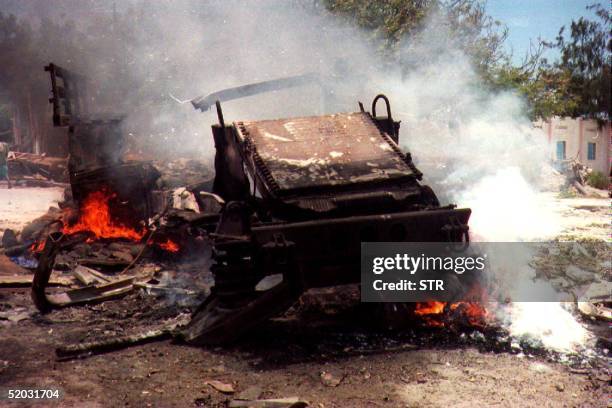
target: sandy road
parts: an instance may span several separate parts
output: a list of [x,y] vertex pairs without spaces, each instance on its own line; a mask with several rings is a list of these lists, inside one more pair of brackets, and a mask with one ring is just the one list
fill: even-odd
[[0,237],[4,230],[8,228],[19,230],[30,221],[46,213],[50,206],[57,206],[57,204],[63,197],[63,188],[50,188],[14,187],[11,189],[6,189],[4,184],[0,184]]

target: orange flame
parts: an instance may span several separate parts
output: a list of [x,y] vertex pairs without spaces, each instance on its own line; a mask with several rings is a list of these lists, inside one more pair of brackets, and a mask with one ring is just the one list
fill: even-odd
[[481,304],[476,302],[466,302],[462,301],[450,305],[450,310],[453,311],[459,310],[460,314],[472,325],[483,325],[486,321],[489,316],[489,314],[485,307]]
[[439,314],[443,313],[446,303],[437,301],[429,301],[427,302],[418,302],[416,305],[415,311],[414,313],[419,316],[434,314]]
[[166,251],[175,253],[179,251],[180,248],[178,244],[169,239],[168,238],[165,242],[161,242],[157,243],[158,246]]
[[463,301],[451,303],[446,310],[447,302],[431,301],[426,302],[417,302],[415,309],[414,314],[422,317],[426,325],[435,327],[444,326],[443,318],[452,313],[454,317],[460,317],[464,319],[472,326],[484,326],[489,316],[488,312],[484,306],[477,302],[471,302]]
[[97,239],[104,238],[123,238],[135,241],[141,240],[145,233],[125,226],[112,220],[109,205],[109,201],[117,195],[104,190],[100,190],[89,194],[83,202],[80,209],[80,216],[78,222],[71,226],[64,226],[63,233],[67,235],[85,231],[92,232]]
[[42,240],[41,241],[33,243],[29,248],[30,252],[37,253],[38,253],[42,252],[45,246],[45,242],[46,241]]

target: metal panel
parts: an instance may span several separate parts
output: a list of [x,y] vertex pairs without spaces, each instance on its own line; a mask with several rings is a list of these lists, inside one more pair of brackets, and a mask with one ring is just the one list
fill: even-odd
[[351,185],[383,180],[396,179],[415,175],[406,158],[389,136],[380,131],[368,114],[364,112],[356,112],[313,117],[306,117],[272,120],[238,122],[234,124],[241,142],[245,144],[247,153],[253,155],[255,165],[270,190],[279,192],[304,188]]
[[79,121],[87,112],[86,100],[84,96],[86,92],[86,82],[85,78],[62,68],[52,63],[44,67],[45,71],[49,72],[51,81],[51,88],[52,96],[49,101],[53,106],[53,120],[54,126],[60,127],[67,126]]

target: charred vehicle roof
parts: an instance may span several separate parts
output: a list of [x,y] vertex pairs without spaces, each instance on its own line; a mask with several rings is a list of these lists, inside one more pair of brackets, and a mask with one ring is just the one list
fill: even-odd
[[414,177],[414,173],[403,155],[389,137],[379,130],[368,114],[361,112],[272,120],[240,122],[234,123],[239,139],[251,153],[258,178],[265,181],[266,189],[272,194],[280,196],[291,196],[305,190],[324,187],[342,187],[394,181]]

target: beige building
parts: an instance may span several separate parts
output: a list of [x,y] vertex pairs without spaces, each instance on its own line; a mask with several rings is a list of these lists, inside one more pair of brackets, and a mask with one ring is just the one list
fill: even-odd
[[596,171],[609,175],[612,157],[611,147],[612,135],[610,121],[605,122],[603,127],[598,126],[597,120],[565,117],[565,118],[554,117],[548,121],[541,121],[534,122],[534,127],[542,129],[551,145],[551,159],[555,161],[576,160]]

